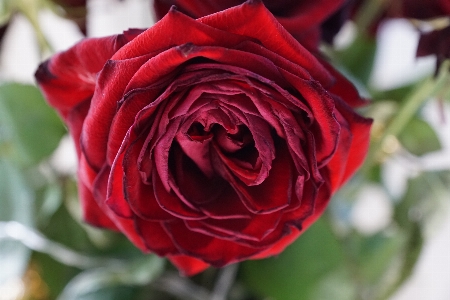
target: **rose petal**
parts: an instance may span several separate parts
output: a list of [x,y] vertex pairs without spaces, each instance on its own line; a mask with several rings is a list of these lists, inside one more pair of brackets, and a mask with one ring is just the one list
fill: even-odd
[[289,206],[291,202],[291,196],[293,188],[293,177],[292,161],[286,146],[283,141],[278,141],[276,151],[276,155],[273,161],[269,176],[260,184],[257,185],[245,186],[236,180],[234,187],[239,191],[239,194],[246,195],[242,198],[245,202],[246,206],[251,207],[250,211],[254,213],[261,214],[272,213],[283,209]]
[[186,276],[191,276],[203,271],[210,266],[206,263],[201,260],[193,258],[188,256],[182,255],[167,255],[168,259]]
[[[123,175],[122,179],[123,181],[123,196],[127,203],[136,215],[140,218],[150,221],[167,220],[176,218],[161,208],[156,200],[153,188],[150,184],[146,184],[141,181],[141,177],[136,163],[143,144],[143,138],[136,140],[128,146],[125,154],[118,159],[117,164],[120,164],[120,158],[122,159]],[[114,193],[112,193],[112,197],[114,197]]]
[[[330,80],[330,74],[321,65],[313,55],[296,41],[278,22],[275,18],[265,7],[260,1],[249,1],[240,6],[231,8],[219,14],[214,14],[198,19],[198,21],[215,28],[236,34],[250,37],[259,40],[265,48],[269,49],[309,70],[312,75],[316,80],[328,82]],[[261,24],[264,24],[264,30],[261,30]],[[227,21],[231,17],[233,22]]]
[[222,267],[225,265],[242,260],[261,251],[260,249],[248,247],[228,241],[210,237],[190,230],[186,227],[182,221],[177,221],[173,222],[168,222],[163,224],[166,231],[181,254],[188,255],[192,257],[200,259],[216,267]]
[[333,115],[334,107],[334,103],[333,99],[327,91],[315,81],[309,81],[303,80],[283,70],[281,71],[286,77],[295,87],[305,99],[304,101],[310,108],[314,118],[314,122],[311,126],[309,130],[313,132],[315,143],[317,145],[315,153],[315,157],[319,167],[325,165],[332,156],[336,148],[340,127]]
[[[207,219],[206,220],[194,221],[189,220],[185,222],[186,226],[191,230],[207,235],[236,242],[248,246],[260,246],[258,247],[266,246],[266,237],[272,233],[277,227],[281,218],[281,214],[263,214],[259,215],[255,215],[250,219],[236,219],[231,222],[227,220]],[[269,241],[278,240],[281,236],[275,236]]]
[[[93,168],[100,169],[106,159],[107,148],[110,128],[116,112],[118,103],[124,96],[123,91],[128,81],[127,78],[131,78],[138,68],[142,65],[142,61],[147,59],[146,56],[134,59],[120,62],[110,60],[106,62],[97,80],[96,88],[93,96],[89,113],[85,120],[80,140],[81,147],[88,161]],[[109,97],[103,97],[106,93]],[[121,74],[119,77],[115,74]]]
[[151,251],[161,256],[169,255],[178,253],[178,251],[165,231],[162,226],[160,222],[154,221],[147,221],[137,217],[134,220],[135,228],[136,232],[142,239],[148,251]]
[[107,199],[108,177],[110,171],[108,166],[105,166],[101,171],[97,177],[93,185],[95,201],[99,206],[102,211],[110,218],[118,229],[127,236],[128,239],[137,247],[142,251],[148,251],[140,235],[136,232],[133,220],[129,218],[124,218],[116,214],[110,209],[105,200]]
[[[156,199],[162,209],[179,218],[184,219],[201,219],[206,217],[201,211],[190,204],[188,200],[184,199],[184,197],[179,190],[173,191],[167,191],[161,181],[161,179],[155,169],[154,170],[152,175],[153,181],[153,186]],[[172,188],[174,187],[176,188],[175,184],[172,184]]]
[[82,217],[84,221],[94,226],[111,229],[112,230],[119,231],[119,229],[111,219],[107,215],[97,203],[93,196],[91,191],[81,182],[79,182],[78,187],[83,215]]
[[[331,184],[334,191],[348,180],[349,178],[362,163],[363,162],[368,150],[370,138],[371,119],[364,118],[355,113],[346,103],[339,99],[335,99],[336,107],[339,111],[336,115],[342,126],[338,147],[336,153],[326,167],[330,170]],[[341,177],[339,174],[342,172]]]
[[[126,59],[132,57],[138,57],[156,51],[163,51],[174,46],[173,41],[177,41],[177,45],[189,44],[200,45],[214,45],[228,48],[241,42],[248,39],[249,36],[242,36],[234,34],[228,30],[218,30],[213,27],[205,25],[177,11],[173,6],[168,13],[158,22],[140,35],[136,37],[133,44],[128,47],[124,47],[114,55],[112,59],[117,60]],[[189,52],[188,46],[180,49]],[[134,45],[139,43],[139,48]]]
[[[36,72],[35,76],[48,102],[65,118],[70,110],[81,102],[91,98],[94,91],[97,78],[97,74],[102,68],[105,63],[117,50],[137,36],[142,31],[130,31],[123,34],[99,38],[95,38],[85,39],[68,50],[57,54],[50,59],[41,64]],[[96,48],[96,52],[91,50]]]

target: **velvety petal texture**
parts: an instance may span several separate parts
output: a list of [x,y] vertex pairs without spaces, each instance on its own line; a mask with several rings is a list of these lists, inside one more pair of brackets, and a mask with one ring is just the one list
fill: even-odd
[[37,80],[50,105],[56,108],[66,122],[75,141],[79,158],[78,176],[81,202],[86,222],[98,226],[121,231],[141,250],[168,257],[184,274],[192,275],[210,266],[220,267],[243,260],[261,258],[278,254],[321,215],[333,194],[360,166],[367,152],[371,121],[356,114],[353,109],[365,103],[351,83],[325,62],[313,55],[287,32],[259,0],[248,2],[196,20],[172,8],[158,23],[144,31],[133,30],[120,35],[98,39],[86,39],[65,52],[56,55],[41,65],[36,73]]
[[[349,15],[350,11],[347,6],[354,0],[263,0],[262,2],[277,19],[280,24],[295,38],[310,50],[316,50],[321,39],[331,43],[333,38]],[[176,6],[178,10],[194,18],[198,18],[224,10],[228,8],[242,4],[246,0],[154,0],[154,8],[157,19],[161,19],[169,10],[172,5]]]

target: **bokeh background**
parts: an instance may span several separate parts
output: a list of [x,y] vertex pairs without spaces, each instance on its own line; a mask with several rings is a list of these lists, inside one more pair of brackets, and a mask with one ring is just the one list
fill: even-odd
[[[349,182],[350,187],[335,198],[341,198],[357,189],[350,205],[342,205],[343,201],[331,205],[330,214],[339,216],[334,224],[339,230],[356,232],[362,239],[382,234],[389,236],[396,229],[392,227],[396,204],[404,198],[405,193],[426,192],[423,201],[428,201],[429,205],[420,205],[407,209],[409,218],[424,218],[423,214],[429,214],[421,225],[424,239],[420,254],[410,276],[389,298],[393,300],[450,300],[450,195],[448,181],[450,166],[450,102],[430,98],[420,111],[420,117],[435,131],[440,143],[440,149],[421,155],[413,155],[401,150],[396,140],[391,144],[390,155],[379,168],[380,184],[364,182],[355,189],[361,182]],[[27,299],[52,299],[47,287],[46,297],[25,298],[31,283],[39,284],[25,276],[40,267],[33,267],[33,261],[44,263],[50,259],[41,259],[20,247],[5,245],[14,237],[27,248],[43,252],[55,259],[50,248],[67,243],[55,237],[57,244],[47,244],[20,226],[6,226],[9,220],[27,220],[26,213],[35,214],[35,210],[25,207],[32,204],[18,199],[22,197],[34,199],[33,191],[18,187],[14,190],[4,185],[15,176],[15,170],[4,166],[0,178],[0,197],[5,197],[7,188],[14,191],[13,198],[17,206],[14,211],[17,215],[7,215],[8,207],[5,198],[0,198],[0,219],[3,223],[0,232],[0,300]],[[409,21],[395,18],[382,24],[377,36],[378,44],[375,55],[375,63],[370,76],[369,87],[379,93],[413,84],[434,73],[435,57],[415,58],[415,51],[419,36],[417,31]],[[48,51],[41,55],[34,28],[25,16],[17,14],[10,19],[6,34],[3,39],[0,54],[0,84],[17,83],[34,86],[34,72],[40,62],[50,55]],[[104,36],[118,33],[129,28],[146,28],[155,23],[149,0],[88,0],[87,31],[89,36]],[[48,9],[42,9],[37,20],[53,51],[63,51],[84,37],[74,23],[57,15]],[[76,160],[70,139],[63,137],[56,151],[36,168],[51,179],[55,172],[70,178],[75,174]],[[335,47],[345,49],[354,39],[355,27],[349,22],[335,39]],[[40,207],[41,211],[47,208],[47,213],[34,217],[49,218],[58,210],[62,202],[46,200],[46,204]],[[372,269],[377,267],[378,258],[382,266],[389,250],[379,248],[381,252],[373,254]],[[419,187],[423,182],[428,185],[431,177],[421,176],[427,172],[443,174],[447,181],[439,179],[433,180],[429,189]],[[45,194],[54,192],[56,199],[61,191],[55,187],[61,181],[55,180],[46,187]],[[80,262],[84,257],[71,257],[74,253],[62,253],[69,265],[71,259]],[[102,239],[102,234],[84,227],[94,239]],[[265,271],[264,265],[249,266],[245,269],[260,268]],[[413,180],[418,190],[411,192],[410,185]],[[0,93],[0,99],[7,96],[9,91]],[[55,276],[65,271],[58,267]],[[379,107],[388,113],[389,109],[384,106]],[[81,298],[72,299],[104,299],[103,298]],[[24,88],[12,86],[11,90]],[[4,122],[0,120],[0,126],[6,126]],[[26,117],[19,122],[28,122]],[[334,288],[336,284],[331,281],[330,285]],[[60,220],[60,226],[64,226],[64,221]],[[10,255],[12,248],[16,255]],[[6,155],[2,161],[10,159]],[[440,184],[439,190],[434,186]],[[375,299],[368,296],[364,299]],[[124,297],[116,299],[132,299]]]

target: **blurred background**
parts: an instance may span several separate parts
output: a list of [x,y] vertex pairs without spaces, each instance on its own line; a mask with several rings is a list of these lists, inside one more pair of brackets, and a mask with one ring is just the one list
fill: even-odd
[[[381,299],[377,291],[392,285],[395,291],[386,294],[390,300],[446,300],[450,299],[450,138],[450,102],[432,96],[417,112],[409,133],[384,145],[386,156],[369,172],[373,179],[357,177],[336,195],[323,219],[311,228],[311,235],[304,234],[304,242],[290,246],[286,255],[277,259],[245,263],[240,267],[230,299],[352,299],[353,283],[361,279],[366,290],[359,299]],[[63,126],[43,102],[31,107],[13,106],[5,99],[11,96],[18,100],[39,98],[39,93],[34,87],[34,73],[39,63],[54,52],[65,50],[84,37],[75,22],[64,18],[48,8],[40,8],[33,25],[30,18],[20,13],[8,16],[7,31],[3,37],[0,52],[0,196],[0,300],[31,299],[182,299],[175,294],[166,298],[157,294],[142,298],[135,287],[130,293],[113,289],[116,294],[95,294],[96,286],[117,288],[108,276],[93,268],[100,261],[90,262],[91,257],[127,257],[123,254],[132,253],[134,265],[142,256],[119,238],[81,224],[77,208],[75,183],[76,157]],[[382,23],[376,36],[377,46],[372,48],[374,64],[365,83],[354,80],[362,92],[377,99],[364,113],[375,118],[374,131],[395,113],[399,106],[396,97],[401,98],[426,78],[432,77],[436,66],[435,57],[415,58],[419,35],[415,27],[406,19],[393,19]],[[149,0],[89,0],[86,26],[89,37],[97,37],[119,33],[129,28],[146,28],[155,23]],[[284,289],[281,271],[305,256],[320,266],[298,263],[307,271],[318,275],[303,282],[306,275],[297,274],[286,282],[302,286],[310,284],[317,288],[303,298],[277,296],[276,288]],[[156,258],[147,262],[149,273],[133,267],[126,276],[114,269],[104,272],[128,278],[114,283],[118,286],[144,286],[171,268]],[[353,267],[362,269],[361,278],[347,279],[336,260],[327,250],[334,249],[336,243],[343,245],[346,253],[357,252]],[[349,21],[334,40],[334,51],[345,51],[355,40],[355,26]],[[31,126],[40,131],[27,134],[32,135],[49,133],[50,137],[29,137],[19,128]],[[202,277],[223,278],[224,274],[214,269]],[[205,287],[204,278],[194,278],[193,283]],[[78,244],[64,235],[81,236]],[[322,250],[304,245],[311,241]],[[325,237],[323,241],[315,241],[313,235]],[[35,116],[27,114],[25,108],[36,112]],[[267,277],[271,271],[278,279]],[[38,152],[29,154],[30,147]],[[38,23],[41,32],[35,34]],[[39,34],[45,37],[45,46]]]

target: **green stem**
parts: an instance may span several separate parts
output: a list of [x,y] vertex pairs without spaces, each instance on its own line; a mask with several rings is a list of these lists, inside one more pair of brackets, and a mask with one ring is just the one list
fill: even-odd
[[362,4],[360,9],[359,9],[355,18],[356,28],[361,32],[366,32],[369,26],[375,22],[376,20],[383,12],[388,5],[388,0],[372,0],[370,1],[366,1]]
[[48,239],[41,233],[35,229],[24,225],[15,221],[8,221],[6,222],[0,221],[0,241],[6,239],[19,241],[27,247],[35,251],[45,253],[56,260],[66,265],[76,267],[82,269],[86,269],[94,267],[100,267],[110,265],[122,265],[123,261],[114,258],[96,257],[86,255],[75,251],[61,244]]
[[15,5],[20,12],[26,17],[32,26],[35,32],[38,41],[39,47],[41,54],[46,53],[44,52],[48,51],[52,52],[52,48],[41,29],[38,18],[39,10],[43,5],[42,1],[36,0],[16,0]]
[[385,144],[390,138],[399,136],[398,135],[403,131],[410,121],[425,102],[429,99],[441,93],[443,89],[445,89],[450,79],[450,74],[448,71],[450,65],[450,61],[446,61],[442,66],[438,75],[437,78],[429,78],[417,87],[411,94],[407,96],[399,110],[393,119],[386,128],[380,138],[374,140],[369,151],[363,171],[367,171],[376,164],[379,157],[380,152]]

